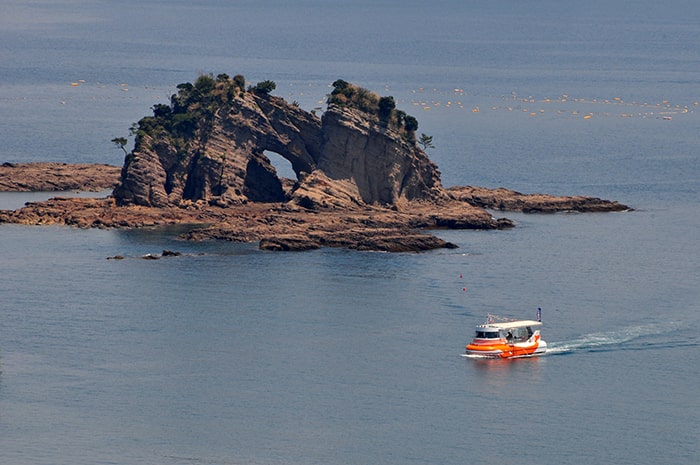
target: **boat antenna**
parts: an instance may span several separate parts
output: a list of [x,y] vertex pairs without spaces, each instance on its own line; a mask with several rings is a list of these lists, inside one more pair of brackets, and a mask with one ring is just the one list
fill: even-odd
[[537,315],[537,321],[540,322],[541,322],[541,313],[542,309],[539,307],[538,306]]

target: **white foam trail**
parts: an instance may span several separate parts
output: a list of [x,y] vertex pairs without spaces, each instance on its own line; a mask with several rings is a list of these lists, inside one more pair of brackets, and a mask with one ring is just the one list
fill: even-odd
[[593,333],[580,338],[561,342],[548,342],[547,354],[563,354],[578,351],[604,350],[607,348],[617,348],[622,347],[630,342],[646,336],[659,335],[676,330],[680,325],[679,323],[667,322],[662,325],[656,324],[633,326],[614,331],[599,333]]

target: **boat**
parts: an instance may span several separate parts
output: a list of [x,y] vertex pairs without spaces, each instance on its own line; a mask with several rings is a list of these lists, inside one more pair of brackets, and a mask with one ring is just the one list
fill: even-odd
[[540,336],[541,320],[541,309],[538,309],[538,320],[514,320],[495,316],[489,314],[486,323],[477,325],[474,338],[466,347],[466,356],[471,357],[498,358],[511,358],[532,357],[544,354],[547,349],[547,344]]

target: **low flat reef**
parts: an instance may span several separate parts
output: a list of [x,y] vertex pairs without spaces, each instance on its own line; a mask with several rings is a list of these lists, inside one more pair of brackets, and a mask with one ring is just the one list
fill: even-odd
[[105,164],[73,164],[53,162],[17,163],[6,162],[0,165],[0,192],[38,192],[69,191],[76,190],[93,192],[115,188],[119,183],[121,167]]
[[[618,203],[591,197],[559,197],[539,194],[527,195],[505,189],[489,189],[466,186],[446,189],[450,198],[439,202],[415,201],[403,203],[399,206],[363,205],[352,208],[306,208],[286,202],[249,202],[239,205],[221,206],[203,201],[186,203],[179,206],[156,207],[137,205],[118,205],[112,195],[105,198],[71,198],[58,196],[43,202],[29,202],[22,209],[0,211],[0,222],[33,225],[65,225],[83,228],[140,228],[173,225],[194,225],[182,238],[190,240],[223,240],[241,242],[258,242],[261,249],[278,251],[307,250],[330,247],[393,252],[413,252],[457,246],[424,231],[440,229],[501,229],[513,227],[514,223],[506,218],[496,219],[486,209],[527,212],[590,211],[625,211],[631,208]],[[101,190],[115,186],[119,179],[119,167],[107,165],[77,165],[54,163],[29,163],[20,165],[2,164],[0,182],[3,191],[41,191],[62,189]]]
[[447,228],[456,229],[490,229],[514,226],[508,219],[496,220],[483,209],[459,202],[450,202],[437,209],[432,204],[416,202],[403,211],[375,206],[365,206],[350,210],[311,210],[283,203],[252,203],[224,207],[200,202],[181,207],[153,207],[134,205],[118,206],[113,197],[101,198],[79,198],[55,197],[43,202],[29,202],[22,208],[14,211],[0,210],[0,222],[30,225],[65,225],[83,228],[150,228],[171,225],[192,225],[192,229],[181,237],[190,240],[223,240],[239,242],[259,242],[260,249],[277,251],[308,250],[324,247],[340,247],[358,250],[396,252],[412,252],[444,248],[455,248],[455,245],[419,230]]
[[514,211],[526,213],[587,212],[615,212],[631,210],[628,206],[615,202],[594,197],[578,196],[556,196],[545,194],[525,194],[504,188],[491,189],[473,186],[447,188],[447,191],[456,199],[483,208],[502,211]]

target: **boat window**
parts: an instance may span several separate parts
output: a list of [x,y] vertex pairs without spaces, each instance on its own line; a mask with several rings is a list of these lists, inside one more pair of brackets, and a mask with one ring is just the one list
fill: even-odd
[[517,328],[514,328],[512,332],[513,336],[513,340],[519,342],[523,342],[528,340],[532,333],[529,327],[521,327]]
[[498,338],[499,334],[496,332],[476,331],[476,338],[487,339]]

